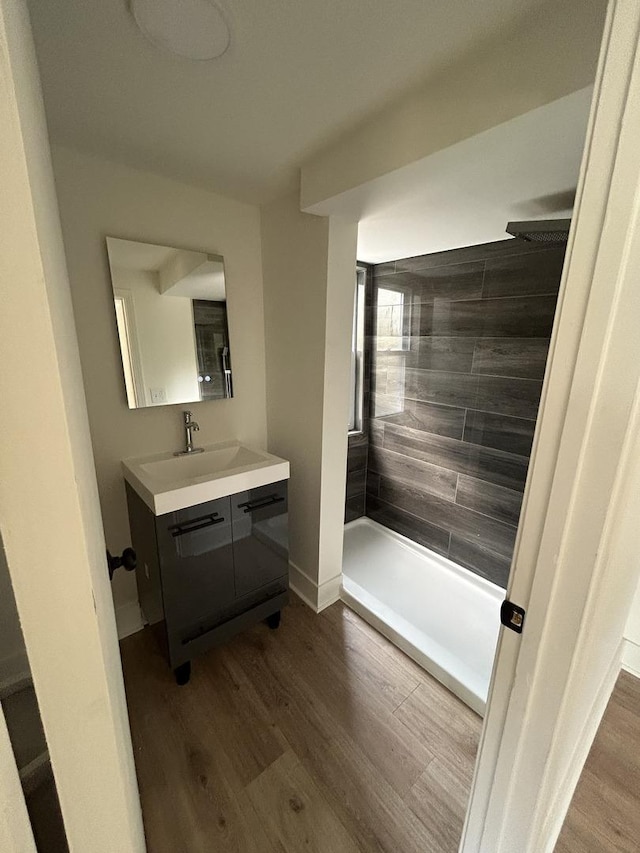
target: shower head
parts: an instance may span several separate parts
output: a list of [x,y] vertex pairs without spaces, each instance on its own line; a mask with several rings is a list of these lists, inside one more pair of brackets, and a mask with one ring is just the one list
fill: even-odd
[[571,219],[552,219],[550,220],[540,220],[513,222],[508,223],[506,229],[507,233],[524,240],[528,242],[566,242],[571,221]]

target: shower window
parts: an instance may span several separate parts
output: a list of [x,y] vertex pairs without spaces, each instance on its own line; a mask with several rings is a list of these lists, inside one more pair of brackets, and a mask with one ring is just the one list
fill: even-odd
[[364,369],[365,319],[365,299],[366,269],[359,266],[356,271],[354,315],[352,334],[351,359],[351,389],[349,419],[348,428],[349,432],[360,432],[362,428],[364,383],[363,379]]
[[376,332],[376,346],[378,351],[403,352],[410,350],[411,303],[410,296],[403,288],[379,287],[377,291]]

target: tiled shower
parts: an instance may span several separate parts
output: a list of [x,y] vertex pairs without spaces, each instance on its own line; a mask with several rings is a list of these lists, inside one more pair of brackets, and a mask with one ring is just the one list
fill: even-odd
[[366,516],[504,588],[507,581],[521,505],[566,245],[531,243],[512,239],[374,265],[367,270],[365,373],[365,414],[361,434],[349,436],[345,521]]

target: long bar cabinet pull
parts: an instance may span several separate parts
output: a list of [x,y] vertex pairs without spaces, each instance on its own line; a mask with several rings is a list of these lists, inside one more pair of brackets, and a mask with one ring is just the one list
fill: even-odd
[[276,494],[271,494],[271,495],[238,504],[238,508],[243,508],[245,513],[247,513],[273,505],[284,501],[285,498]]
[[173,526],[169,528],[171,534],[174,538],[180,536],[184,535],[224,522],[225,518],[221,516],[216,512],[209,515],[196,518]]

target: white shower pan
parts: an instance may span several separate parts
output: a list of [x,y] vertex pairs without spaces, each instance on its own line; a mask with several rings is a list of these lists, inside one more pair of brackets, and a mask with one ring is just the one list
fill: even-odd
[[504,590],[487,580],[368,518],[361,518],[345,525],[344,538],[342,600],[478,713],[484,714],[500,625],[500,606],[505,596]]

